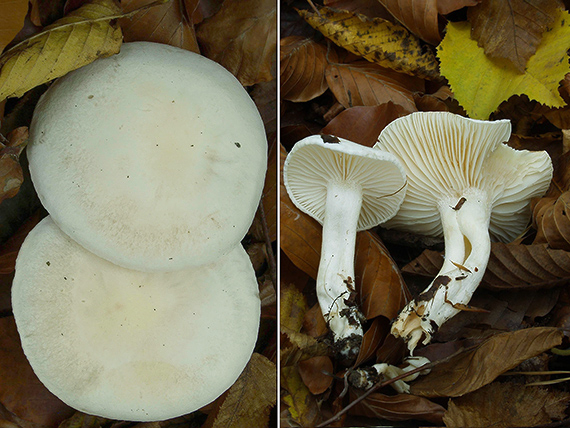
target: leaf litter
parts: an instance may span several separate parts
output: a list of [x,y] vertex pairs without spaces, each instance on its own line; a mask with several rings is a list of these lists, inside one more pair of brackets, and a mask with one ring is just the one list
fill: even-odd
[[[328,328],[317,303],[314,289],[320,254],[321,225],[297,210],[281,185],[281,265],[287,293],[294,293],[305,320],[295,333],[313,338],[304,354],[301,341],[282,340],[282,378],[281,426],[379,426],[395,420],[402,426],[525,426],[568,423],[569,398],[563,376],[554,373],[568,369],[566,351],[570,329],[568,303],[570,237],[566,210],[570,179],[568,136],[561,138],[570,126],[568,48],[567,12],[559,1],[429,0],[327,0],[307,2],[281,2],[281,15],[287,19],[282,35],[281,164],[295,143],[308,135],[320,133],[340,137],[371,147],[386,124],[413,111],[447,111],[478,119],[510,119],[513,125],[512,148],[549,151],[555,168],[553,184],[545,197],[533,203],[532,221],[524,235],[511,243],[493,243],[490,262],[481,289],[476,292],[472,303],[482,311],[461,313],[442,328],[432,344],[417,349],[418,355],[429,356],[431,372],[410,382],[412,395],[396,394],[386,379],[367,392],[359,391],[346,382],[347,372],[376,363],[402,364],[406,345],[389,334],[391,320],[409,298],[421,292],[443,264],[442,247],[436,239],[379,228],[358,234],[369,243],[357,245],[356,301],[365,306],[368,320],[359,357],[353,367],[343,367],[333,354],[318,357],[311,353],[317,343],[329,346]],[[506,23],[504,6],[508,3],[517,19]],[[532,366],[539,375],[514,375]],[[548,380],[554,383],[528,387],[524,385]],[[492,31],[500,22],[506,24],[502,31]],[[492,404],[503,409],[501,414],[491,409]],[[314,369],[326,361],[327,369]],[[540,2],[540,12],[530,12]]]

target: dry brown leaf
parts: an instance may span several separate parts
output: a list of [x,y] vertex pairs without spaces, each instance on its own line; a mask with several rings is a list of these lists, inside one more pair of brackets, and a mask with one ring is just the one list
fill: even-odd
[[334,135],[340,137],[371,147],[377,142],[379,134],[386,125],[399,117],[404,116],[407,112],[403,108],[392,103],[388,103],[383,105],[366,107],[362,106],[349,108],[343,111],[331,120],[321,132],[324,134]]
[[281,326],[298,333],[303,325],[303,320],[308,308],[307,305],[305,296],[293,285],[283,285],[280,289],[280,320]]
[[30,18],[34,25],[42,27],[50,24],[64,15],[64,5],[66,4],[66,0],[30,0]]
[[[437,424],[441,424],[443,415],[445,410],[442,406],[431,401],[425,398],[408,394],[399,394],[394,396],[390,396],[378,393],[373,393],[354,406],[350,413],[366,416],[373,418],[379,418],[392,421],[411,420],[425,420]],[[357,397],[357,393],[351,393],[353,399]]]
[[19,97],[29,90],[39,85],[50,81],[80,67],[90,63],[98,58],[112,55],[119,51],[122,40],[122,32],[115,19],[121,16],[121,9],[111,0],[93,0],[46,28],[41,32],[27,39],[8,50],[0,58],[0,100],[10,97]]
[[4,145],[0,139],[0,203],[6,199],[12,198],[17,194],[24,179],[22,168],[19,161],[19,156],[27,144],[28,136],[28,127],[20,127],[12,131],[7,137]]
[[269,235],[269,239],[273,242],[277,239],[277,229],[278,227],[277,216],[277,144],[274,140],[268,155],[268,166],[265,179],[265,183],[262,195],[262,202]]
[[376,355],[377,350],[387,335],[389,334],[390,328],[388,319],[383,317],[376,317],[370,326],[363,336],[363,337],[358,356],[354,364],[355,368]]
[[431,51],[423,49],[418,39],[401,26],[379,18],[371,18],[355,13],[323,7],[319,9],[319,13],[305,10],[298,11],[308,23],[339,46],[370,61],[391,69],[422,78],[435,79],[439,77],[437,60]]
[[299,36],[290,36],[280,40],[280,78],[281,90],[280,95],[284,99],[296,102],[305,102],[313,99],[323,94],[328,87],[325,77],[325,70],[329,61],[335,63],[338,59],[337,53],[333,48],[329,49],[325,45],[318,43],[313,39]]
[[64,420],[70,417],[75,411],[66,405],[46,389],[33,372],[21,348],[20,341],[13,317],[0,318],[0,380],[0,403],[10,412],[19,418],[41,427],[50,427],[57,426]]
[[550,248],[555,249],[561,249],[570,252],[570,191],[566,191],[560,195],[557,199],[551,198],[544,198],[535,205],[533,209],[533,220],[538,232],[533,244],[547,243]]
[[467,7],[474,6],[481,2],[483,0],[437,0],[437,8],[440,15],[446,15],[450,13],[463,8],[463,7]]
[[324,343],[317,340],[311,336],[306,334],[297,332],[282,325],[280,327],[281,338],[280,347],[280,359],[282,367],[291,366],[299,363],[300,362],[316,356],[329,356],[331,353],[330,348]]
[[[199,51],[193,23],[189,22],[184,12],[184,6],[181,0],[171,0],[167,3],[143,10],[128,18],[123,18],[119,20],[124,36],[124,42],[139,41],[147,41],[171,45],[198,53]],[[124,11],[127,12],[137,9],[149,3],[149,0],[124,0],[120,3]]]
[[438,10],[438,0],[379,0],[394,17],[403,25],[414,34],[425,41],[433,45],[437,45],[441,41],[441,37],[439,29]]
[[424,92],[424,81],[411,76],[396,72],[366,61],[359,61],[347,64],[330,64],[326,69],[326,78],[328,85],[338,101],[346,108],[357,106],[373,106],[385,104],[389,102],[401,107],[407,114],[417,110],[414,101],[413,92]]
[[213,428],[232,427],[239,428],[264,427],[268,426],[270,410],[276,403],[277,376],[275,364],[258,353],[254,353],[249,362],[237,380],[230,388],[217,408],[208,415],[208,419],[202,427],[207,428]]
[[478,41],[478,45],[484,48],[485,54],[494,58],[505,58],[512,62],[520,73],[524,73],[528,59],[534,54],[542,39],[542,34],[555,21],[557,9],[562,6],[559,0],[486,0],[468,10],[468,18],[472,25],[471,36]]
[[334,368],[331,358],[326,356],[318,356],[299,362],[298,369],[301,378],[312,394],[316,395],[324,393],[331,385],[333,381],[333,377],[332,375]]
[[13,0],[11,1],[4,1],[0,2],[0,53],[8,45],[23,27],[25,18],[28,10],[28,0]]
[[527,387],[523,385],[510,383],[493,383],[462,397],[450,400],[448,409],[443,417],[446,427],[450,428],[471,427],[492,427],[501,428],[542,425],[547,424],[555,420],[561,420],[565,418],[565,411],[570,400],[570,393],[561,391],[551,391],[537,387]]
[[320,422],[321,418],[320,408],[316,400],[302,380],[296,367],[281,367],[281,386],[286,392],[282,396],[284,403],[280,407],[287,410],[291,419],[295,421],[298,426],[307,427],[314,427]]
[[317,303],[308,310],[305,314],[303,322],[303,328],[306,333],[315,338],[319,338],[324,336],[328,333],[328,328],[320,307],[321,306]]
[[276,23],[276,3],[271,0],[226,0],[219,11],[215,15],[201,23],[197,30],[199,42],[205,56],[219,63],[236,76],[243,86],[250,86],[260,82],[273,80],[272,68],[275,62],[277,24]]
[[497,334],[489,338],[473,349],[465,351],[440,364],[436,365],[429,374],[416,381],[411,387],[412,394],[430,397],[456,397],[464,395],[492,382],[499,375],[515,367],[525,360],[561,344],[564,335],[559,329],[547,327],[536,327],[516,331]]
[[[562,250],[551,249],[543,244],[524,245],[497,243],[492,243],[490,259],[481,284],[483,287],[496,290],[507,289],[536,289],[562,285],[570,281],[570,253]],[[425,250],[420,256],[402,268],[401,272],[431,277],[435,277],[443,263],[443,254],[435,251]]]

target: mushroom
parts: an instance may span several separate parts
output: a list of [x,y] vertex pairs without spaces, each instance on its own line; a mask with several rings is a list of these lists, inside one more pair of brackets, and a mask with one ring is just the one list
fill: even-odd
[[530,218],[529,199],[545,194],[552,177],[552,163],[547,153],[516,150],[503,143],[509,140],[511,129],[509,120],[487,121],[474,120],[446,112],[417,112],[393,121],[381,133],[375,148],[390,152],[398,158],[407,172],[408,186],[406,197],[397,215],[384,226],[431,236],[443,236],[445,241],[445,261],[439,273],[428,288],[402,310],[392,327],[392,334],[405,339],[411,353],[424,336],[423,344],[427,344],[440,326],[462,310],[469,310],[468,304],[484,273],[489,259],[491,238],[506,242],[511,241],[523,232]]
[[264,126],[254,103],[237,79],[217,63],[195,53],[163,44],[138,42],[123,44],[120,54],[100,60],[70,73],[53,84],[38,102],[31,125],[28,152],[32,180],[42,203],[62,230],[92,253],[129,269],[151,271],[170,271],[212,262],[233,249],[246,234],[255,214],[263,187],[266,167],[267,147]]
[[354,264],[356,232],[374,227],[392,217],[398,209],[405,195],[405,174],[401,166],[394,156],[344,139],[326,135],[314,135],[297,142],[285,160],[283,178],[287,191],[293,202],[300,210],[314,218],[323,225],[322,244],[316,287],[319,304],[332,333],[335,346],[340,356],[347,362],[354,360],[358,354],[363,333],[362,322],[363,317],[353,299],[355,275]]
[[129,270],[113,264],[90,253],[65,235],[48,216],[36,226],[27,237],[18,255],[12,293],[13,310],[23,349],[36,375],[50,391],[70,406],[89,414],[121,420],[150,421],[163,420],[191,412],[211,402],[233,384],[250,359],[256,341],[260,316],[260,303],[256,278],[247,253],[239,244],[231,251],[212,264],[168,273],[146,273]]

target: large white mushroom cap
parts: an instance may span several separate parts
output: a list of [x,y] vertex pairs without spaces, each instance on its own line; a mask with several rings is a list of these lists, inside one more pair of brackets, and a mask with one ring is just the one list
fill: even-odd
[[24,351],[38,377],[49,390],[69,405],[84,412],[113,419],[144,421],[167,419],[191,412],[211,402],[233,384],[249,360],[256,341],[260,315],[260,305],[257,282],[247,254],[239,244],[227,255],[210,265],[168,273],[141,273],[117,266],[88,252],[62,232],[48,216],[32,230],[26,239],[18,256],[12,291],[13,310]]
[[256,212],[264,181],[267,145],[263,123],[253,102],[236,78],[218,64],[202,56],[172,46],[143,42],[123,44],[120,54],[96,61],[59,79],[42,97],[36,108],[31,126],[28,153],[32,178],[41,201],[62,230],[90,251],[114,263],[136,270],[161,271],[180,269],[211,262],[232,249],[246,234]]

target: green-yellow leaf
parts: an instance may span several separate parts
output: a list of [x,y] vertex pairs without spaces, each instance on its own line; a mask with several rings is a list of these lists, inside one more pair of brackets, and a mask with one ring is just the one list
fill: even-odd
[[281,385],[285,392],[281,395],[283,400],[286,405],[285,409],[288,411],[290,418],[303,427],[310,427],[314,426],[320,421],[321,417],[320,410],[316,399],[310,392],[308,388],[304,383],[298,371],[297,367],[281,367]]
[[424,50],[421,45],[419,39],[403,27],[380,18],[371,18],[352,12],[323,7],[319,9],[319,14],[305,10],[300,10],[299,13],[309,24],[335,43],[345,49],[370,61],[391,69],[422,78],[434,79],[439,76],[437,62],[432,52],[428,49]]
[[476,41],[470,38],[470,22],[448,23],[446,35],[438,49],[438,55],[441,64],[440,68],[442,75],[447,78],[457,100],[465,109],[470,117],[477,119],[488,119],[490,114],[497,109],[500,103],[515,95],[525,94],[531,99],[551,107],[560,107],[566,104],[558,93],[559,83],[570,70],[566,53],[570,45],[570,13],[560,11],[555,23],[543,33],[543,38],[534,55],[528,60],[525,72],[521,75],[513,64],[504,59],[494,59],[485,55],[483,48],[479,48]]
[[88,3],[47,27],[40,33],[18,44],[0,56],[0,100],[10,97],[19,97],[29,90],[41,84],[45,83],[92,62],[99,57],[105,57],[119,52],[122,41],[122,32],[115,19],[121,16],[121,8],[112,0],[95,0]]

